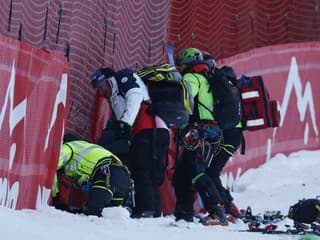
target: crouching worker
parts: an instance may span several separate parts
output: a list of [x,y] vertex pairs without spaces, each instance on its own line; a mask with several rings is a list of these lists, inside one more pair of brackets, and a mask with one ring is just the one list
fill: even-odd
[[116,156],[101,146],[80,140],[64,141],[61,150],[56,174],[52,191],[53,204],[56,208],[66,210],[70,212],[82,212],[87,215],[91,215],[102,216],[102,211],[104,207],[114,206],[118,206],[124,203],[126,197],[129,195],[131,182],[129,172],[126,166],[122,164],[121,160]]

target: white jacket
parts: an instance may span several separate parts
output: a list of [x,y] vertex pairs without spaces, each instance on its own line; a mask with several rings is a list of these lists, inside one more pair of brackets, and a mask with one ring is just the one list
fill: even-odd
[[[127,123],[132,127],[135,123],[136,119],[138,115],[143,102],[151,102],[149,94],[146,86],[140,77],[136,73],[129,69],[125,69],[117,72],[115,77],[110,78],[109,85],[111,86],[112,92],[110,99],[110,103],[113,110],[117,119]],[[156,126],[159,128],[167,128],[167,127],[164,121],[158,117],[156,117]]]

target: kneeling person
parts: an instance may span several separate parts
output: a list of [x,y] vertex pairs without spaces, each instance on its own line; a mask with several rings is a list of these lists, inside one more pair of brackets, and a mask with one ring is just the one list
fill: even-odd
[[[123,204],[130,190],[130,175],[126,166],[122,164],[121,160],[116,156],[101,146],[84,141],[78,140],[68,141],[63,143],[61,151],[53,188],[52,190],[53,204],[56,208],[73,211],[74,206],[68,206],[69,204],[62,200],[61,192],[60,194],[59,186],[64,186],[69,189],[73,187],[81,190],[79,196],[70,196],[68,197],[78,198],[85,195],[83,205],[79,210],[87,215],[103,216],[101,214],[104,207],[117,206]],[[66,186],[65,181],[61,185],[60,179],[65,179],[69,180],[70,186]]]

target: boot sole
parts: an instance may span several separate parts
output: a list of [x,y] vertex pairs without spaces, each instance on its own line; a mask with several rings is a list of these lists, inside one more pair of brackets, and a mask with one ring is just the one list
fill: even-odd
[[201,223],[205,226],[228,226],[229,224],[228,223],[214,222],[207,222],[205,223]]

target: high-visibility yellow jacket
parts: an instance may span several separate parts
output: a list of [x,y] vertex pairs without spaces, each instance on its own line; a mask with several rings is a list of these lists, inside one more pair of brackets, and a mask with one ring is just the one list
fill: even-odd
[[[75,183],[80,186],[88,181],[95,167],[100,160],[103,160],[103,164],[121,166],[123,165],[120,159],[109,151],[102,147],[101,146],[84,141],[71,141],[62,145],[58,164],[57,171],[63,168],[63,173],[67,176]],[[57,175],[56,174],[52,191],[52,196],[55,197],[59,191]]]
[[[183,75],[183,81],[186,81],[191,87],[192,91],[192,95],[196,98],[194,102],[195,102],[195,107],[193,116],[191,116],[191,121],[211,120],[215,120],[213,114],[212,115],[214,104],[214,96],[210,88],[210,85],[206,77],[201,74],[197,73],[187,73]],[[239,121],[235,128],[241,128],[242,126],[241,121]],[[198,103],[200,102],[201,104]]]

